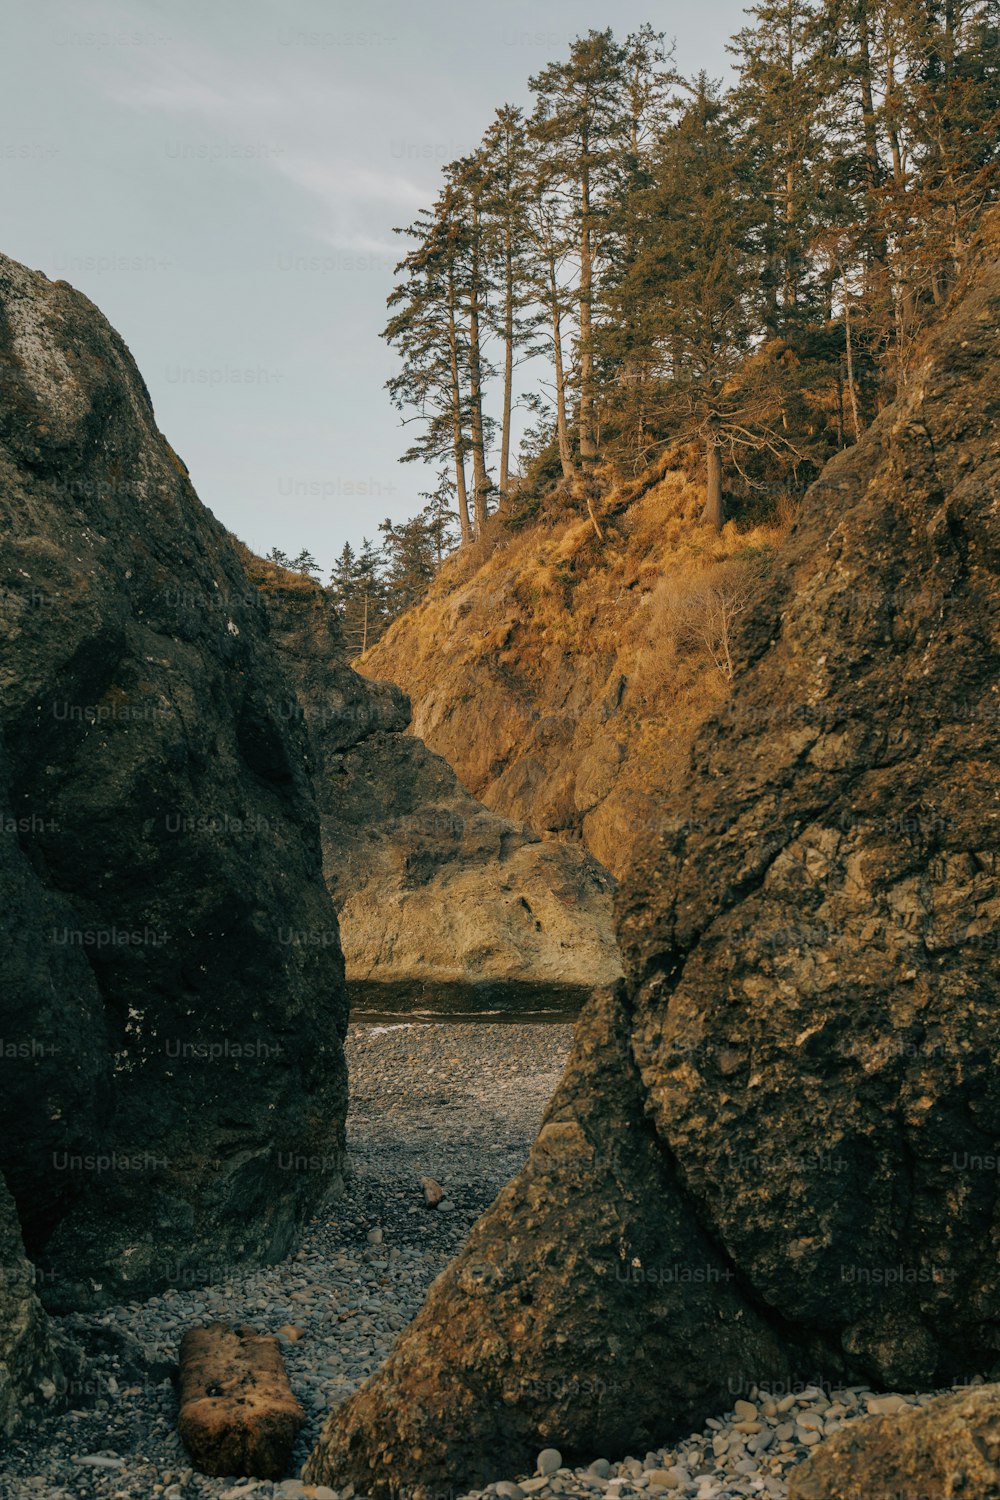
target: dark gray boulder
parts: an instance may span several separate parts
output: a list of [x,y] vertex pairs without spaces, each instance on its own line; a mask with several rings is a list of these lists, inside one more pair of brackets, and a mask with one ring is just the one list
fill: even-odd
[[5,965],[0,1011],[0,1157],[47,1306],[62,1310],[145,1293],[188,1272],[277,1258],[289,1251],[303,1218],[341,1183],[346,1086],[342,1049],[346,1002],[336,920],[324,883],[307,736],[287,707],[288,691],[257,590],[249,583],[232,539],[197,499],[184,466],[157,430],[147,391],[122,340],[87,299],[71,288],[0,257],[0,913]]
[[36,1274],[24,1252],[15,1205],[0,1176],[0,1442],[11,1437],[26,1417],[53,1404],[65,1392],[67,1383],[57,1347],[51,1338],[47,1319],[37,1295]]

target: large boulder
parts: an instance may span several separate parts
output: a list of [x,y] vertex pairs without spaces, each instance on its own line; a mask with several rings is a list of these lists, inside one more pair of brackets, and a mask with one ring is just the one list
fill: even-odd
[[[308,1476],[383,1496],[404,1488],[427,1494],[532,1467],[536,1447],[549,1441],[571,1459],[668,1438],[757,1380],[780,1384],[821,1369],[832,1379],[921,1389],[999,1366],[998,1173],[1000,1154],[1000,1013],[996,1007],[1000,846],[995,769],[1000,621],[997,421],[1000,416],[1000,267],[987,270],[929,342],[906,395],[812,487],[768,598],[741,638],[732,701],[699,732],[674,818],[634,871],[619,905],[629,993],[584,1013],[568,1073],[524,1172],[481,1222],[381,1371],[332,1416],[308,1465]],[[617,1066],[608,1067],[608,1037],[622,1037]]]
[[788,1500],[898,1500],[904,1496],[939,1500],[1000,1500],[1000,1386],[985,1385],[943,1395],[920,1407],[851,1424],[818,1445],[808,1460],[790,1471]]
[[67,1388],[57,1349],[50,1336],[48,1322],[37,1295],[35,1270],[25,1256],[15,1205],[0,1175],[0,1442],[10,1438],[25,1416],[53,1402]]
[[0,608],[4,645],[0,674],[0,921],[6,958],[0,1009],[0,1158],[48,1306],[63,1309],[144,1293],[185,1273],[284,1256],[302,1220],[341,1181],[346,1085],[342,1048],[346,1002],[335,915],[324,885],[307,736],[285,707],[288,694],[262,605],[225,530],[198,501],[183,465],[157,430],[148,394],[125,345],[92,304],[67,285],[0,258]]
[[406,731],[410,721],[409,699],[392,684],[362,678],[348,665],[330,599],[317,584],[255,558],[247,563],[268,604],[274,638],[289,669],[289,712],[300,717],[313,745],[326,877],[337,910],[352,1002],[356,1008],[506,1009],[578,1009],[595,988],[614,984],[622,973],[614,929],[611,879],[583,847],[543,841],[529,830],[487,809],[462,788],[449,764]]

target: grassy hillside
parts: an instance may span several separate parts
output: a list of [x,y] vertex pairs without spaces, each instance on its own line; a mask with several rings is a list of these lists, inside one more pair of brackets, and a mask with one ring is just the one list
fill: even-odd
[[652,479],[640,493],[614,488],[592,510],[555,495],[533,507],[519,500],[518,518],[533,510],[532,519],[515,526],[501,515],[491,519],[484,538],[446,561],[425,600],[401,617],[357,665],[367,676],[392,678],[413,697],[414,732],[450,761],[469,789],[485,803],[553,838],[582,839],[614,874],[624,871],[637,840],[670,816],[671,784],[698,724],[730,694],[727,642],[741,615],[768,586],[768,574],[791,520],[729,522],[720,534],[698,524],[703,493],[682,474],[669,470]]

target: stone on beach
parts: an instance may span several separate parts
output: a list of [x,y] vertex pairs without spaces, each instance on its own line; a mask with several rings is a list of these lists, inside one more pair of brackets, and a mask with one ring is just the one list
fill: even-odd
[[288,1466],[295,1439],[306,1415],[291,1391],[277,1340],[245,1328],[234,1330],[219,1322],[186,1332],[180,1348],[180,1404],[179,1429],[182,1440],[201,1472],[214,1475],[243,1475],[277,1480]]
[[435,1179],[428,1176],[422,1176],[421,1181],[426,1205],[431,1208],[437,1208],[445,1196],[443,1187]]

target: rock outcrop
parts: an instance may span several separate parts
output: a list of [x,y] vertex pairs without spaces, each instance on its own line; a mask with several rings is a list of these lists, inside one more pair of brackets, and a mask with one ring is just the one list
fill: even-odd
[[124,343],[84,296],[4,258],[0,260],[0,607],[4,636],[0,675],[0,925],[5,953],[0,1018],[0,1158],[47,1306],[63,1310],[143,1294],[184,1274],[283,1256],[303,1219],[341,1180],[346,1081],[341,1045],[347,1003],[335,915],[323,882],[319,828],[303,727],[284,711],[287,692],[262,605],[225,530],[199,502],[182,464],[156,429],[148,394]]
[[347,665],[335,615],[323,590],[302,577],[249,557],[246,563],[268,604],[274,638],[289,669],[289,713],[300,718],[312,744],[322,825],[325,875],[338,914],[352,1004],[357,1008],[500,1009],[577,1009],[595,988],[613,984],[621,975],[609,876],[582,848],[542,841],[529,830],[487,810],[462,788],[448,764],[406,731],[411,714],[407,697],[391,684],[362,678]]
[[985,1385],[944,1395],[917,1409],[853,1424],[821,1443],[807,1461],[793,1469],[789,1477],[789,1500],[898,1500],[905,1495],[928,1500],[951,1500],[974,1496],[976,1500],[1000,1500],[1000,1387]]
[[697,733],[671,820],[632,874],[618,909],[629,989],[580,1019],[573,1058],[525,1170],[478,1225],[383,1369],[333,1415],[308,1465],[308,1476],[377,1495],[430,1493],[528,1469],[545,1441],[571,1459],[668,1438],[757,1380],[784,1384],[820,1369],[831,1379],[922,1389],[1000,1366],[1000,1285],[996,1273],[1000,1139],[1000,1018],[996,1005],[1000,856],[994,756],[1000,701],[1000,457],[995,436],[1000,407],[1000,266],[987,270],[928,342],[907,393],[813,487],[766,599],[737,641],[733,699]]
[[47,1319],[37,1296],[35,1270],[25,1256],[15,1205],[0,1176],[0,1442],[10,1438],[27,1414],[52,1402],[65,1387],[66,1382],[57,1351],[50,1337]]

